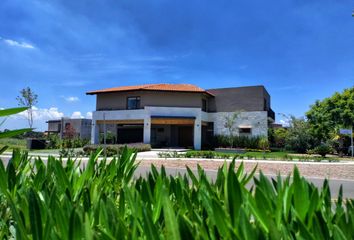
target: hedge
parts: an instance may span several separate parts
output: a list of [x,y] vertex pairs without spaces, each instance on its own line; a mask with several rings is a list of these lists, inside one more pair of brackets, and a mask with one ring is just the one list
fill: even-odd
[[[114,156],[120,153],[126,147],[135,151],[138,152],[150,151],[151,150],[151,146],[150,144],[138,143],[131,143],[129,144],[112,144],[106,145],[106,155],[109,156]],[[86,145],[83,149],[83,150],[86,155],[90,155],[90,154],[95,152],[100,149],[104,149],[104,145],[100,144],[96,144],[94,145],[90,144],[92,145]]]

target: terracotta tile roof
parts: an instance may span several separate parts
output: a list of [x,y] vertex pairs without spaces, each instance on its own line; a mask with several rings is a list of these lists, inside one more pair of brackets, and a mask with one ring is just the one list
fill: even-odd
[[182,92],[190,92],[205,93],[211,95],[213,95],[212,94],[203,89],[191,84],[144,84],[146,85],[127,86],[117,87],[104,89],[100,90],[90,91],[85,94],[87,94],[92,95],[102,93],[114,92],[135,91],[139,90],[154,91],[161,91]]

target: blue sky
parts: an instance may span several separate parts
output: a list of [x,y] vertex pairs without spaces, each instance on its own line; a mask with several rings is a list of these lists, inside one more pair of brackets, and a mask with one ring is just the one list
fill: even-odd
[[[204,88],[229,87],[251,85],[264,85],[272,96],[272,107],[275,112],[303,116],[312,102],[354,85],[354,19],[351,15],[354,3],[350,0],[332,1],[291,0],[273,1],[189,1],[130,1],[104,0],[89,1],[83,0],[67,1],[0,0],[0,108],[17,106],[16,97],[20,89],[29,86],[39,95],[35,125],[39,130],[45,130],[45,120],[61,116],[85,116],[95,108],[95,96],[85,96],[86,91],[116,86],[149,83],[192,83]],[[23,127],[26,123],[22,117],[7,119],[2,128]]]

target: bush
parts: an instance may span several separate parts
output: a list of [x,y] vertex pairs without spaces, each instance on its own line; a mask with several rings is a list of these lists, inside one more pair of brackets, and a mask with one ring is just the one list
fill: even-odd
[[56,134],[52,134],[48,136],[47,148],[50,149],[72,148],[79,148],[83,147],[89,143],[89,139],[82,139],[78,137],[68,138],[60,139],[60,137]]
[[60,149],[62,146],[62,141],[58,135],[59,134],[50,134],[49,136],[48,134],[47,141],[47,149]]
[[[138,152],[150,151],[151,150],[151,146],[150,144],[138,143],[132,143],[130,144],[120,144],[110,145],[106,145],[106,155],[109,156],[114,156],[120,153],[125,147],[129,147],[128,148]],[[88,145],[84,146],[83,150],[87,156],[98,150],[104,148],[104,145],[98,144],[94,144],[96,145]]]
[[[116,144],[117,142],[116,136],[110,131],[107,131],[106,134],[106,144]],[[104,144],[104,133],[100,133],[99,136],[99,142],[102,144]]]
[[288,130],[285,143],[285,148],[288,150],[294,151],[300,153],[306,153],[306,151],[315,147],[317,143],[315,138],[314,137],[311,133],[309,124],[303,119],[297,119],[293,117],[291,122],[291,126]]
[[288,130],[287,130],[283,128],[278,128],[274,130],[274,147],[279,148],[283,148],[285,147],[286,139],[288,135]]
[[235,161],[223,164],[216,173],[215,180],[210,180],[202,167],[198,167],[197,175],[189,169],[182,175],[172,176],[166,173],[165,168],[157,169],[153,165],[145,177],[133,175],[138,167],[131,150],[125,149],[122,154],[109,161],[105,159],[98,161],[99,153],[93,154],[83,169],[80,162],[70,159],[65,162],[50,156],[46,162],[37,157],[31,162],[26,154],[21,154],[16,150],[6,168],[0,160],[0,239],[353,239],[354,233],[353,223],[354,209],[354,199],[343,200],[341,189],[337,199],[332,196],[327,179],[320,189],[300,175],[299,171],[295,167],[292,177],[278,177],[271,179],[262,174],[254,175],[256,168],[248,175],[242,163],[236,170]]
[[232,143],[233,141],[233,147],[238,148],[246,148],[257,149],[259,144],[259,140],[262,138],[258,136],[249,136],[251,137],[245,136],[236,136],[220,135],[216,135],[214,138],[214,147],[218,147],[229,148],[230,146],[230,138],[233,138]]
[[315,153],[321,155],[323,157],[324,157],[328,154],[332,152],[332,148],[328,145],[327,144],[323,144],[321,145],[316,147],[314,150]]
[[263,138],[260,138],[258,143],[258,147],[264,151],[269,150],[269,142],[267,138],[265,137],[261,137]]

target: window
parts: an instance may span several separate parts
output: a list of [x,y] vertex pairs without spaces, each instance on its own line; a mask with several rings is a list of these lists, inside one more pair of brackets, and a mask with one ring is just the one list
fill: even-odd
[[251,134],[251,128],[239,128],[239,134]]
[[140,107],[140,97],[128,97],[127,100],[127,108],[128,110],[135,109],[139,109]]
[[206,99],[202,99],[202,111],[207,112],[207,103]]

